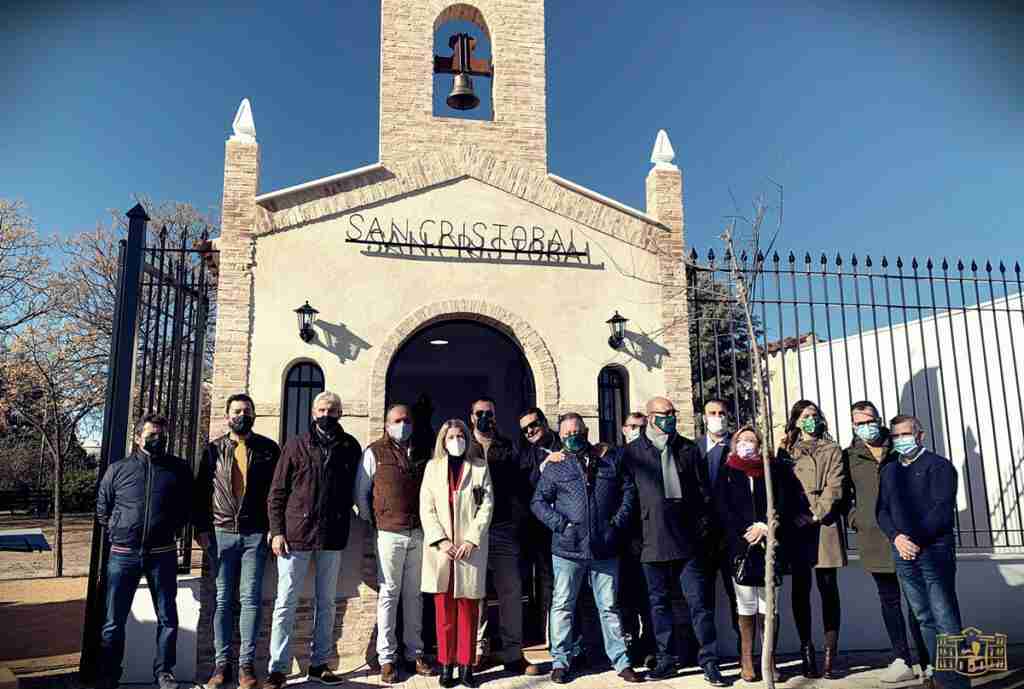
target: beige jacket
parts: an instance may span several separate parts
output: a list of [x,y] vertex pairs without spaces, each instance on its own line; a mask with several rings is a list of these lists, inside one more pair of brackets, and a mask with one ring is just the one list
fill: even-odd
[[[454,562],[455,581],[453,589],[455,598],[482,599],[486,597],[486,580],[488,549],[488,531],[493,512],[493,491],[487,462],[465,459],[461,480],[454,497],[454,527],[449,503],[448,460],[434,460],[427,463],[420,495],[420,513],[424,538],[424,549],[421,588],[425,593],[439,593],[448,591],[453,561],[434,544],[447,538],[458,546],[468,541],[478,546],[468,560]],[[482,502],[478,507],[474,497],[474,487],[482,490]]]
[[815,519],[816,524],[795,529],[796,550],[799,558],[816,567],[825,568],[843,567],[847,564],[847,548],[841,515],[843,503],[845,472],[841,448],[834,442],[822,439],[806,442],[798,440],[788,454],[794,463],[794,473],[803,488],[805,499],[804,506]]

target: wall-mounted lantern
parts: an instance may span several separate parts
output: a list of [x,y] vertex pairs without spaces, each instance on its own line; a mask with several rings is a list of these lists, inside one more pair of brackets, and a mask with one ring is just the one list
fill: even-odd
[[625,325],[628,321],[628,319],[620,315],[616,309],[614,314],[606,323],[609,325],[611,333],[608,342],[609,346],[614,349],[620,349],[624,343],[624,339]]
[[302,306],[294,310],[298,317],[299,333],[300,338],[307,343],[311,342],[315,337],[315,332],[312,326],[316,316],[319,312],[306,301]]

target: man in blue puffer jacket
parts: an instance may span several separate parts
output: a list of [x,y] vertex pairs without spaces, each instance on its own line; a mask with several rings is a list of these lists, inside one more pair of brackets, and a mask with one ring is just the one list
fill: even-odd
[[554,588],[549,630],[553,660],[552,682],[559,683],[569,682],[572,620],[578,594],[585,577],[589,578],[600,620],[606,653],[622,679],[628,682],[642,681],[630,665],[616,602],[619,569],[618,554],[622,539],[626,536],[636,501],[636,489],[631,475],[623,469],[620,452],[603,445],[591,446],[586,438],[588,430],[581,416],[571,412],[562,417],[558,428],[567,459],[549,465],[542,474],[531,504],[533,512],[553,533],[552,541]]
[[98,686],[107,689],[117,686],[121,675],[125,646],[125,625],[141,578],[145,576],[157,612],[157,652],[154,661],[154,676],[160,689],[177,689],[173,671],[176,659],[177,618],[176,599],[177,554],[176,533],[187,523],[192,496],[192,473],[185,461],[167,453],[168,423],[161,415],[149,414],[137,423],[135,430],[136,449],[127,457],[110,465],[101,480],[97,500],[97,521],[106,528],[111,548],[107,572],[106,618],[101,635],[101,680]]

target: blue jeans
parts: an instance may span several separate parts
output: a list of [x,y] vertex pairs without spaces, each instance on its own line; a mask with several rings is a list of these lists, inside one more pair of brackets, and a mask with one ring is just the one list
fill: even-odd
[[[913,614],[917,617],[929,655],[932,659],[936,658],[937,638],[939,634],[959,634],[963,629],[955,587],[956,565],[955,548],[950,538],[947,542],[938,542],[924,548],[914,560],[904,560],[893,545],[893,553],[898,577]],[[936,672],[937,681],[944,687],[970,686],[965,678],[953,672]]]
[[324,665],[332,654],[335,611],[336,587],[342,551],[334,550],[319,550],[315,551],[292,551],[288,555],[277,558],[278,581],[271,636],[269,671],[288,674],[292,662],[291,639],[299,598],[312,559],[315,569],[315,597],[311,646],[310,667]]
[[703,563],[699,558],[643,563],[644,574],[647,582],[659,664],[678,663],[675,653],[675,628],[671,597],[672,580],[678,579],[684,597],[689,609],[695,635],[699,644],[698,662],[702,668],[709,662],[717,662],[717,636],[712,603],[706,599],[708,588],[706,580],[707,576]]
[[573,620],[577,598],[585,577],[589,578],[599,616],[606,654],[618,672],[630,666],[618,608],[616,604],[616,593],[618,586],[619,563],[617,558],[601,560],[572,560],[553,555],[554,590],[550,619],[550,642],[554,668],[568,669],[576,644],[572,634]]
[[107,568],[106,617],[101,633],[101,662],[103,676],[120,680],[125,649],[125,627],[139,583],[145,577],[157,616],[156,653],[154,660],[154,677],[163,672],[172,672],[176,661],[176,645],[178,621],[176,604],[177,584],[177,557],[176,550],[155,555],[134,553],[130,554],[111,552]]
[[240,606],[239,630],[240,634],[239,667],[252,666],[255,658],[255,642],[258,634],[262,597],[262,584],[266,561],[269,550],[266,533],[239,534],[217,529],[215,533],[215,548],[214,552],[216,572],[216,606],[214,617],[215,664],[219,666],[228,664],[233,631],[234,601],[237,595]]

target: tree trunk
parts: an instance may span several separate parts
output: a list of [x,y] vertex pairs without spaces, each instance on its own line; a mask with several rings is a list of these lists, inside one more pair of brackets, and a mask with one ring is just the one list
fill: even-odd
[[63,457],[59,449],[60,445],[58,440],[58,449],[54,457],[54,471],[53,498],[54,520],[53,567],[53,577],[63,577],[63,513],[62,509],[63,495]]

